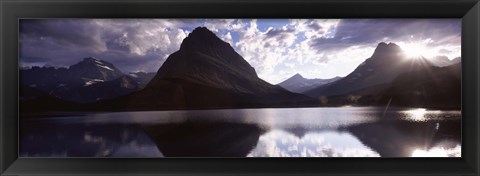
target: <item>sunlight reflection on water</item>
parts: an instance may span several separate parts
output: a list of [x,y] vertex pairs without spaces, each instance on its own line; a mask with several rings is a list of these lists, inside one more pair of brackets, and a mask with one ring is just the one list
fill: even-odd
[[418,122],[418,121],[422,122],[427,120],[425,116],[425,115],[427,112],[427,110],[423,108],[418,108],[416,109],[415,109],[404,111],[406,115],[405,114],[404,119]]
[[432,148],[427,150],[419,149],[414,150],[412,154],[412,157],[461,157],[461,147],[462,146],[458,145],[457,146],[453,148],[435,147]]
[[456,115],[460,115],[460,112],[458,111],[448,111],[432,110],[428,110],[424,108],[414,108],[416,109],[411,109],[399,112],[403,113],[402,118],[404,120],[412,121],[417,122],[424,122],[428,120],[446,120],[444,119],[449,117],[447,116],[438,116],[441,114],[447,114]]

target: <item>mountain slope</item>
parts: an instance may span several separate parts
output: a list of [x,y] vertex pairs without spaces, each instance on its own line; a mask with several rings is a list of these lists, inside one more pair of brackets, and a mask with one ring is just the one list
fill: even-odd
[[301,75],[297,73],[291,77],[284,81],[278,84],[280,86],[292,92],[298,93],[302,93],[311,89],[327,84],[334,82],[342,78],[340,77],[336,77],[329,79],[307,79],[305,78]]
[[400,75],[392,82],[390,87],[382,94],[382,99],[379,104],[385,104],[389,102],[393,105],[400,106],[429,107],[454,108],[461,108],[461,63],[456,64],[440,68],[436,67],[431,67],[428,69],[418,70],[406,73]]
[[127,76],[130,76],[132,79],[136,81],[139,86],[143,88],[144,87],[151,81],[156,74],[155,72],[132,72]]
[[71,89],[56,90],[55,96],[60,97],[65,100],[75,102],[94,102],[100,100],[106,99],[110,99],[116,97],[129,94],[140,90],[140,86],[130,77],[125,75],[110,81],[100,82],[94,84],[78,87]]
[[462,62],[461,61],[461,57],[457,57],[451,60],[452,65],[458,63]]

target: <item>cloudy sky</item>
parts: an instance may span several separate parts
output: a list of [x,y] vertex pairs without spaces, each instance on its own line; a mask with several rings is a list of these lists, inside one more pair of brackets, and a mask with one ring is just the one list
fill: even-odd
[[401,46],[405,51],[429,57],[443,55],[452,59],[460,56],[461,34],[461,19],[297,19],[21,19],[20,24],[20,66],[45,66],[66,67],[75,63],[86,57],[93,57],[111,62],[125,72],[143,71],[154,72],[158,70],[168,56],[179,49],[181,42],[195,27],[205,26],[215,33],[222,39],[227,42],[255,68],[259,77],[273,84],[279,83],[298,72],[307,78],[331,78],[337,76],[345,76],[355,69],[358,65],[370,56],[379,42],[392,42]]

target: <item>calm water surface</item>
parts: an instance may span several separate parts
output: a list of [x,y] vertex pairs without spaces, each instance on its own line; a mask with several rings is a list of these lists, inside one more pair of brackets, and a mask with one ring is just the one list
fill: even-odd
[[290,108],[211,110],[127,112],[68,114],[48,114],[41,117],[25,117],[20,120],[20,157],[179,157],[183,156],[192,157],[410,157],[414,156],[425,157],[461,157],[461,111],[435,111],[423,109],[388,109],[361,107],[343,107],[341,108]]

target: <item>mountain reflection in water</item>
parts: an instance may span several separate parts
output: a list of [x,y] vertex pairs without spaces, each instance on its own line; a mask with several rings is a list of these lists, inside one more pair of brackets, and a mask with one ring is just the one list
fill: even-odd
[[184,122],[186,123],[170,124],[164,124],[148,126],[145,127],[147,133],[155,142],[159,149],[165,156],[186,157],[245,157],[255,146],[263,130],[252,124],[226,123],[214,123]]
[[112,123],[114,124],[104,124],[78,123],[73,119],[65,119],[66,121],[39,120],[31,121],[24,121],[21,123],[19,144],[20,148],[19,156],[24,157],[161,157],[162,155],[151,140],[144,134],[143,130],[136,125],[122,124]]
[[386,120],[367,124],[360,124],[345,128],[354,135],[366,145],[378,152],[382,157],[400,157],[412,155],[415,150],[428,150],[435,147],[454,148],[461,143],[460,139],[461,127],[460,121],[436,121],[420,122],[398,121],[390,121]]
[[83,114],[83,116],[71,116],[61,117],[51,115],[52,118],[22,118],[20,125],[20,157],[184,157],[403,157],[420,156],[461,157],[461,111],[433,111],[422,109],[392,109],[388,111],[376,108],[282,108],[280,109],[239,109],[184,111],[130,112]]

